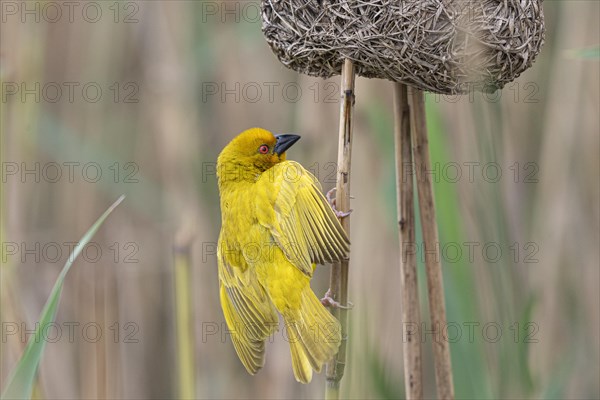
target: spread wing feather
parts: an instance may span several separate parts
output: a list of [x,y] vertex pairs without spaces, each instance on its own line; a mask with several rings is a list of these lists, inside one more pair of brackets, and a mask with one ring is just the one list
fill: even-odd
[[265,339],[277,329],[278,323],[278,317],[274,307],[263,287],[259,284],[253,268],[241,268],[229,266],[219,250],[218,265],[219,263],[220,297],[221,303],[226,322],[231,332],[231,338],[238,356],[250,374],[254,374],[264,365]]
[[339,221],[322,193],[318,180],[298,163],[293,161],[285,161],[274,166],[268,172],[263,174],[257,183],[257,217],[260,223],[269,229],[274,239],[290,261],[306,275],[311,276],[313,271],[312,264],[317,263],[321,264],[338,261],[346,257],[349,251],[349,240]]

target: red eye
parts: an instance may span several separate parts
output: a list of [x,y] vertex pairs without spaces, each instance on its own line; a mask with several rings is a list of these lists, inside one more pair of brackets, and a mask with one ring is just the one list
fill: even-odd
[[259,147],[258,152],[262,154],[267,154],[269,152],[269,148],[268,146],[263,144]]

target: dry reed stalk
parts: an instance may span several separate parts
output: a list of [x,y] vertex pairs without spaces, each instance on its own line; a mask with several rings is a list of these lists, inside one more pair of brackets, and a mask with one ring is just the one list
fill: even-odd
[[[96,393],[96,398],[101,399],[107,398],[107,362],[106,358],[107,344],[105,339],[96,341],[94,348],[95,355]],[[105,268],[95,268],[94,271],[95,278],[93,283],[94,289],[94,306],[95,320],[100,322],[101,324],[106,325],[106,299],[105,295],[106,285],[106,272]]]
[[436,221],[433,187],[430,174],[426,172],[431,170],[427,133],[424,95],[422,91],[412,88],[410,99],[410,110],[411,118],[410,122],[413,139],[413,152],[417,173],[417,184],[427,279],[430,316],[433,334],[433,349],[437,394],[438,399],[454,399],[454,392],[449,343],[443,336],[443,331],[446,326],[446,318],[444,292],[439,249],[439,238]]
[[407,85],[400,83],[394,83],[395,152],[397,203],[397,209],[401,255],[400,265],[402,301],[402,321],[404,325],[402,329],[405,383],[406,399],[411,400],[422,399],[422,365],[420,337],[416,337],[413,329],[404,329],[404,326],[417,327],[421,326],[416,263],[416,254],[412,247],[415,243],[415,224],[412,155],[410,114]]
[[[355,97],[354,92],[355,76],[353,62],[346,58],[341,77],[341,97],[340,114],[337,181],[336,188],[336,207],[338,211],[347,212],[350,208],[350,181],[353,117],[353,109]],[[342,339],[338,353],[326,366],[326,399],[339,399],[340,382],[343,376],[346,362],[347,328],[347,308],[333,308],[332,313],[340,321]],[[332,265],[330,280],[331,297],[344,307],[348,307],[348,274],[349,258]],[[342,226],[350,237],[350,225],[349,216],[341,219]]]
[[191,274],[190,247],[191,239],[187,237],[183,238],[179,237],[175,242],[174,249],[175,287],[177,328],[178,398],[183,399],[192,399],[196,398],[195,391],[195,376],[193,318],[192,314],[193,304],[193,300],[191,292]]

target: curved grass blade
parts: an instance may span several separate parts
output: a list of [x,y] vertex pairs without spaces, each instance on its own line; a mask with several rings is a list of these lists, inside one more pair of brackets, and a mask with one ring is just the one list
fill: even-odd
[[53,323],[57,311],[64,280],[74,261],[92,238],[103,223],[110,214],[123,200],[125,196],[121,196],[116,202],[112,204],[84,235],[69,257],[57,279],[49,297],[40,315],[38,324],[34,334],[30,339],[21,357],[12,371],[6,387],[1,397],[2,400],[15,399],[28,399],[31,397],[33,385],[38,366],[45,347],[45,341],[42,335],[42,331],[48,324]]

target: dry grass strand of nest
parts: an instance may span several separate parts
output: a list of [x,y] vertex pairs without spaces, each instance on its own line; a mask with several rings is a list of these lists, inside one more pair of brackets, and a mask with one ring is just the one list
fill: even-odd
[[532,64],[544,41],[544,23],[541,0],[262,0],[263,32],[267,41],[278,58],[285,66],[301,73],[326,78],[339,74],[345,58],[353,60],[358,75],[370,78],[381,78],[408,84],[420,89],[445,94],[463,93],[472,89],[492,91],[515,79]]

